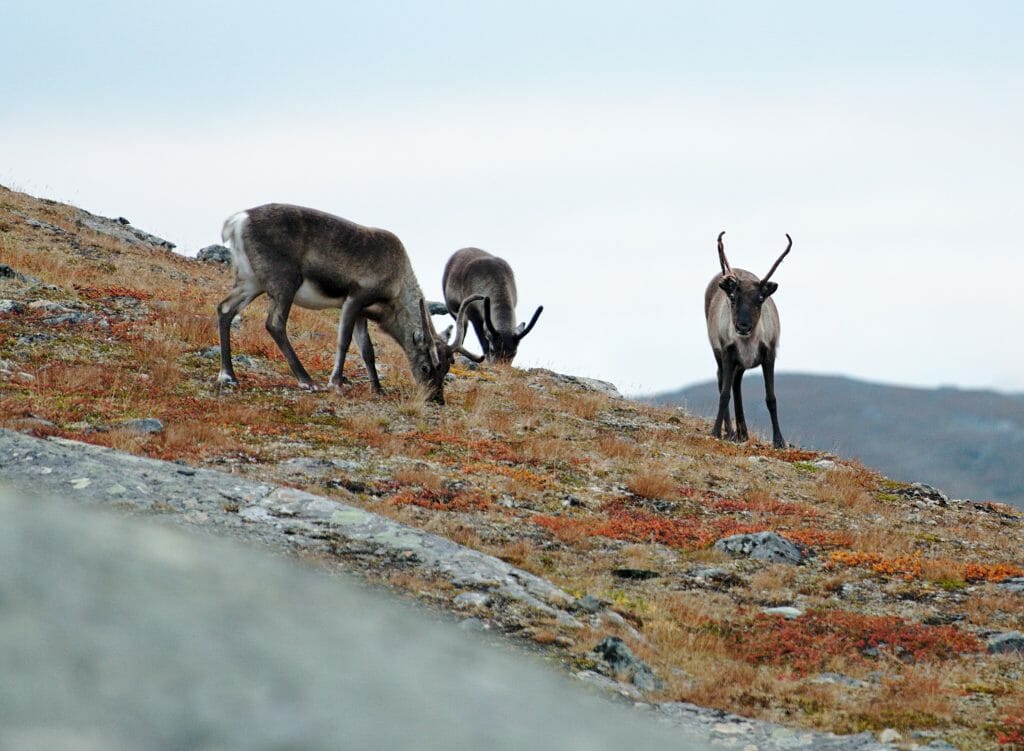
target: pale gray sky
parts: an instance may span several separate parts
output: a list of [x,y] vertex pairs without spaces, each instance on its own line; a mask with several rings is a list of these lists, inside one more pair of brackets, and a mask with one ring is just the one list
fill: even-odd
[[1015,2],[952,3],[440,2],[308,3],[38,3],[4,11],[5,74],[0,80],[0,183],[111,215],[120,215],[192,252],[219,239],[220,223],[231,212],[271,200],[305,204],[394,231],[403,239],[426,294],[439,300],[442,265],[456,248],[472,244],[506,257],[517,271],[522,319],[541,303],[546,310],[516,361],[611,380],[628,393],[660,391],[714,377],[714,363],[704,330],[702,290],[717,267],[714,239],[723,228],[732,264],[764,274],[792,234],[794,250],[775,274],[783,331],[779,370],[837,373],[883,382],[1024,390],[1024,363],[1018,330],[1024,306],[1013,280],[1024,276],[1019,216],[1024,187],[1024,8]]

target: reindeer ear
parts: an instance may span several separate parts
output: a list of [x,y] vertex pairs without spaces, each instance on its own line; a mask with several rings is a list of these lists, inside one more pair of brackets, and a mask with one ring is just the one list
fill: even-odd
[[762,297],[767,298],[777,290],[778,284],[771,281],[762,281],[760,284],[760,290]]
[[453,329],[453,325],[450,325],[443,330],[439,335],[445,342],[448,342],[451,333]]
[[738,286],[738,283],[735,277],[731,275],[725,275],[719,282],[719,287],[730,295],[735,292]]

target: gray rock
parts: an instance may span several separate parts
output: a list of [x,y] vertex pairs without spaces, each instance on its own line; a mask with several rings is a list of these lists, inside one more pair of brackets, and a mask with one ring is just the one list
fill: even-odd
[[768,607],[761,609],[765,614],[782,616],[787,619],[794,619],[804,614],[803,611],[797,608],[788,606],[780,606],[778,607]]
[[615,385],[609,382],[591,378],[579,376],[557,373],[552,373],[556,380],[581,386],[588,390],[595,391],[616,398],[622,398],[622,394],[618,390]]
[[12,267],[6,264],[0,264],[0,278],[17,278],[21,277],[21,274],[13,269]]
[[891,744],[902,740],[902,735],[896,730],[892,728],[886,728],[879,733],[879,741],[884,744]]
[[164,428],[163,422],[157,418],[140,418],[123,421],[117,424],[113,427],[144,434],[153,434],[162,432]]
[[774,532],[763,532],[759,533],[735,535],[718,540],[713,547],[734,556],[747,557],[777,563],[783,563],[796,565],[803,561],[804,555],[800,548],[790,541]]
[[77,225],[121,240],[136,246],[142,244],[173,251],[175,244],[162,238],[158,237],[133,226],[123,216],[115,219],[95,215],[79,209],[79,218],[75,221]]
[[[232,352],[233,363],[247,369],[251,369],[255,368],[255,362],[249,355]],[[199,357],[206,359],[219,359],[221,350],[219,345],[214,345],[203,350],[198,353]],[[237,317],[232,326],[238,321]]]
[[912,484],[912,488],[917,496],[938,502],[942,505],[947,504],[949,500],[947,495],[942,491],[928,484],[918,482]]
[[722,588],[727,588],[744,584],[743,579],[733,572],[725,568],[717,567],[698,566],[689,570],[687,574],[701,584]]
[[230,264],[232,261],[232,254],[229,248],[218,244],[214,244],[205,247],[198,251],[196,258],[200,261],[212,263]]
[[868,683],[862,680],[856,679],[839,673],[829,672],[825,672],[817,675],[810,679],[810,682],[818,684],[824,684],[841,685],[856,688],[867,687]]
[[998,583],[996,586],[1001,589],[1015,593],[1024,594],[1024,577],[1017,578],[1010,578]]
[[25,305],[19,301],[7,299],[0,299],[0,314],[12,314],[16,315],[24,313],[26,309]]
[[77,311],[71,311],[42,319],[43,323],[56,326],[61,325],[70,325],[97,324],[103,326],[109,325],[106,320],[94,314]]
[[61,303],[44,299],[37,299],[28,304],[28,308],[36,311],[40,311],[53,314],[70,312],[71,308]]
[[1014,630],[993,635],[987,639],[987,651],[991,654],[1016,653],[1024,653],[1024,635],[1019,631]]
[[630,676],[634,686],[643,691],[651,691],[661,687],[661,683],[654,675],[653,671],[648,664],[636,657],[632,651],[621,638],[613,636],[607,636],[591,651],[600,656],[608,665],[613,674],[625,674]]
[[588,594],[576,601],[576,606],[582,611],[593,614],[598,612],[607,606],[609,603],[594,596]]
[[486,608],[492,603],[493,599],[490,595],[484,592],[464,592],[452,599],[456,607],[470,609]]
[[472,635],[346,580],[316,573],[287,560],[134,519],[37,500],[20,500],[0,497],[0,581],[4,616],[0,621],[0,654],[6,667],[17,667],[17,680],[0,681],[0,748],[18,751],[45,749],[289,749],[422,749],[567,750],[683,747],[709,750],[709,745],[582,691],[525,657],[494,649]]

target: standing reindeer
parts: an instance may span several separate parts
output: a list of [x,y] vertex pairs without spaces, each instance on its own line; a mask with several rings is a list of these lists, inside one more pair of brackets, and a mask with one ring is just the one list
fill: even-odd
[[301,387],[313,390],[317,388],[298,358],[285,331],[292,304],[311,309],[340,308],[338,348],[329,384],[338,388],[344,381],[343,366],[349,344],[354,335],[375,393],[382,392],[366,321],[374,321],[404,349],[416,381],[426,389],[431,400],[443,404],[443,382],[457,351],[477,361],[484,359],[463,349],[466,315],[458,316],[454,340],[450,343],[436,332],[403,244],[389,231],[362,226],[318,210],[283,204],[268,204],[234,214],[225,223],[221,237],[231,247],[236,278],[230,294],[217,306],[222,361],[218,383],[237,384],[231,360],[230,325],[235,316],[259,295],[266,293],[271,301],[265,327],[282,352]]
[[[724,423],[727,438],[745,441],[748,437],[741,397],[741,381],[745,370],[761,365],[765,382],[766,403],[772,423],[774,447],[781,448],[786,445],[779,426],[774,385],[774,368],[780,333],[780,323],[777,309],[770,297],[779,287],[770,278],[792,247],[792,240],[787,233],[788,246],[763,279],[743,269],[733,269],[729,264],[724,252],[723,231],[718,235],[718,249],[721,271],[708,284],[705,295],[705,311],[709,339],[716,359],[719,394],[719,406],[712,433],[717,438],[721,438]],[[733,396],[736,421],[736,433],[732,429],[729,414],[730,390]]]
[[[532,329],[543,310],[543,306],[538,307],[529,323],[520,323],[517,327],[515,310],[517,295],[513,272],[509,264],[504,260],[477,248],[464,248],[455,252],[446,264],[442,280],[445,302],[451,315],[460,317],[467,311],[484,354],[489,360],[510,363],[516,354],[519,343]],[[482,303],[472,300],[483,297]]]

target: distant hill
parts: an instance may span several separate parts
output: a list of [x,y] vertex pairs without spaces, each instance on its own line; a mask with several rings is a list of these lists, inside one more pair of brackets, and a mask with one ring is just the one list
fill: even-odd
[[[899,480],[928,482],[957,497],[1003,501],[1024,509],[1024,395],[950,388],[926,389],[883,385],[834,376],[779,374],[777,380],[780,421],[784,436],[790,443],[855,457]],[[696,415],[713,418],[718,408],[715,383],[705,382],[645,399],[654,403],[682,405]],[[750,428],[762,436],[770,434],[770,423],[765,405],[761,371],[751,371],[744,379],[744,406]]]

